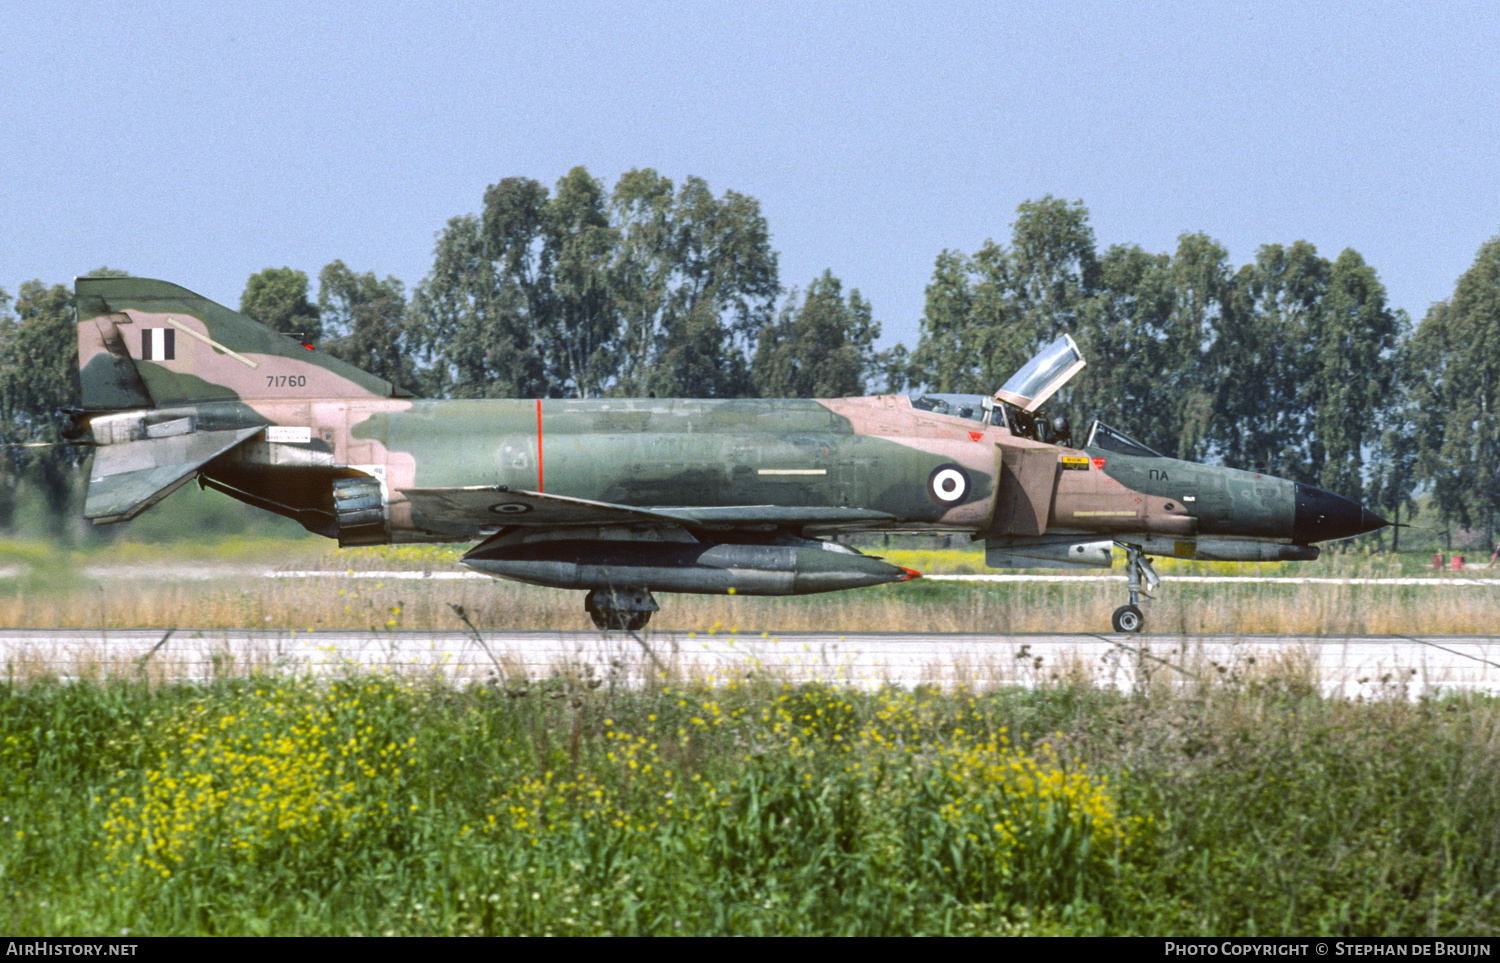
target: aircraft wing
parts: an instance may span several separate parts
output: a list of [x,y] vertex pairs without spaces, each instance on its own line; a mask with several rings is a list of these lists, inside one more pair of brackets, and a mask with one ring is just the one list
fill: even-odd
[[869,524],[895,520],[890,514],[864,509],[836,507],[800,507],[773,505],[644,508],[496,486],[471,486],[452,488],[420,488],[400,490],[412,505],[414,521],[428,530],[456,532],[498,526],[580,526],[584,525],[675,526],[723,529],[789,526]]

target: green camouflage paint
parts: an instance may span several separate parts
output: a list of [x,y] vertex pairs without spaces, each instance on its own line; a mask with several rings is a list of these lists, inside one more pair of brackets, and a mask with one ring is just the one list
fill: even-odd
[[[1111,542],[1126,546],[1133,564],[1142,551],[1205,557],[1310,557],[1310,542],[1368,531],[1385,523],[1345,499],[1282,479],[1162,458],[1130,444],[1073,449],[1019,436],[1001,419],[917,408],[904,396],[809,400],[422,400],[176,285],[139,278],[79,278],[76,285],[83,412],[97,446],[84,513],[100,524],[132,518],[192,479],[347,544],[484,539],[464,562],[491,575],[591,591],[585,606],[602,626],[639,627],[656,607],[649,590],[799,594],[904,580],[917,574],[826,541],[832,534],[864,532],[953,532],[991,541],[990,558],[1005,564],[1109,564]],[[1068,378],[1084,365],[1069,357]]]

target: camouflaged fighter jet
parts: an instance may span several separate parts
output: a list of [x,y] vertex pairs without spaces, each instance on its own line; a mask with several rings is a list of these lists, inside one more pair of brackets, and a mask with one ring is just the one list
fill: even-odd
[[1086,364],[1073,339],[1063,336],[1031,361],[990,399],[873,397],[824,400],[423,400],[178,286],[155,280],[110,277],[76,281],[82,402],[73,424],[96,445],[84,513],[98,524],[131,519],[190,480],[297,522],[348,547],[393,542],[479,540],[462,563],[493,576],[586,592],[585,609],[599,627],[639,629],[658,608],[652,591],[762,595],[808,594],[913,579],[919,574],[828,540],[850,533],[960,533],[984,540],[990,567],[1112,567],[1115,545],[1124,548],[1130,601],[1113,614],[1117,632],[1142,629],[1141,602],[1158,583],[1149,555],[1216,560],[1308,560],[1319,555],[1314,543],[1373,531],[1388,523],[1339,495],[1279,478],[1169,459],[1096,421],[1081,448],[1036,417],[1036,409]]

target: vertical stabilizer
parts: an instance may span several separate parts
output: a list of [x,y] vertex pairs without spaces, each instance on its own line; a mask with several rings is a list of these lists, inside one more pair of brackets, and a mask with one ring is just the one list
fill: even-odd
[[190,405],[218,401],[248,401],[258,399],[382,397],[403,396],[392,384],[287,337],[239,313],[166,281],[129,277],[86,277],[75,280],[83,408],[95,411]]

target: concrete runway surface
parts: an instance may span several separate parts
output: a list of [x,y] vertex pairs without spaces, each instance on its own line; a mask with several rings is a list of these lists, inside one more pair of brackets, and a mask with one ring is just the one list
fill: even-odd
[[254,671],[319,673],[386,671],[409,677],[437,677],[457,683],[487,680],[509,684],[560,674],[632,686],[658,673],[721,684],[751,676],[796,682],[818,680],[875,688],[885,684],[989,687],[1083,677],[1126,690],[1145,684],[1182,683],[1214,677],[1246,683],[1273,678],[1313,681],[1324,693],[1369,698],[1461,691],[1500,692],[1500,636],[1375,636],[1338,638],[1259,636],[1176,638],[1168,635],[1048,634],[789,633],[760,635],[722,633],[487,632],[211,630],[0,630],[0,649],[9,679],[51,674],[66,678],[149,674],[154,678],[202,680]]

